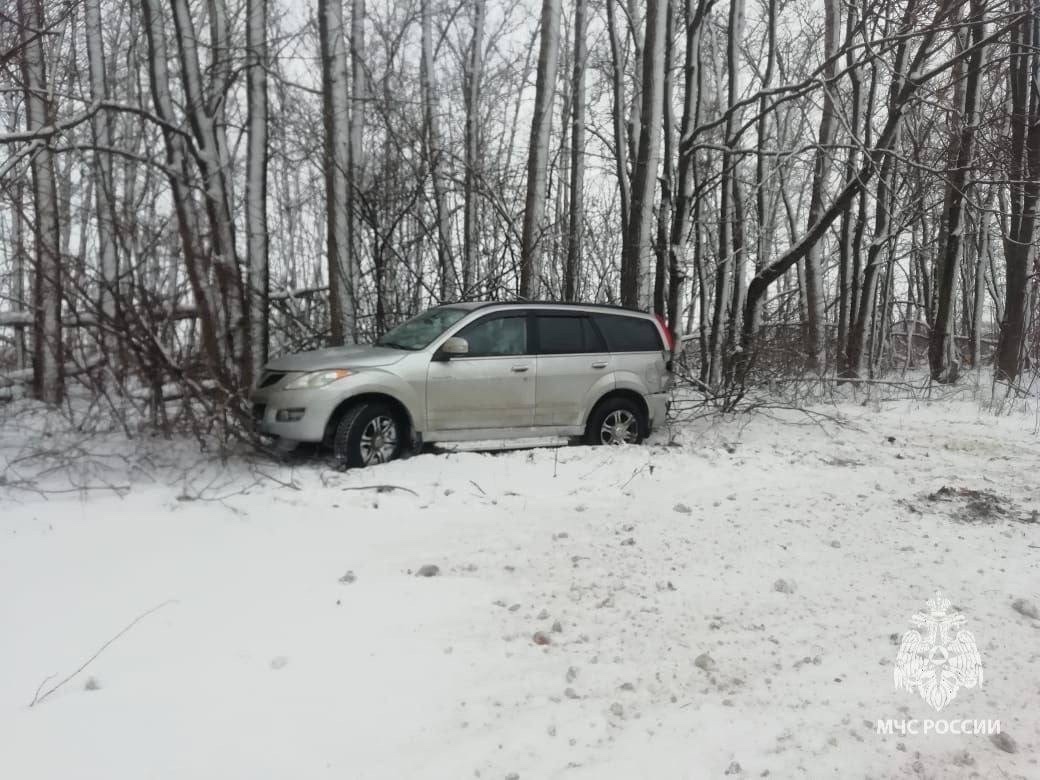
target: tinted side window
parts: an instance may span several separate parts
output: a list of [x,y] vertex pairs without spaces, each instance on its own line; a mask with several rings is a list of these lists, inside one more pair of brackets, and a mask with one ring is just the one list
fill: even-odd
[[582,317],[582,325],[584,333],[584,352],[589,353],[604,353],[609,351],[605,342],[604,338],[589,317]]
[[614,315],[594,315],[594,320],[606,339],[608,348],[614,352],[659,351],[664,348],[658,331],[652,322],[639,318]]
[[536,319],[539,336],[539,353],[547,354],[601,353],[607,351],[604,339],[586,315],[538,315]]
[[584,335],[582,317],[576,316],[554,316],[538,315],[536,319],[539,337],[539,350],[541,354],[559,354],[580,353],[584,351]]
[[526,316],[504,317],[491,317],[480,320],[462,329],[457,335],[469,341],[469,356],[507,356],[528,354]]

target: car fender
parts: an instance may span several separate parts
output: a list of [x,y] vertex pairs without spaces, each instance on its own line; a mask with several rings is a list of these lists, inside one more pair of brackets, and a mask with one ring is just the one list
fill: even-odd
[[624,390],[633,392],[645,400],[647,393],[647,389],[645,383],[639,375],[632,371],[622,370],[604,377],[594,386],[586,405],[583,424],[587,425],[591,414],[599,400],[613,391]]
[[408,413],[413,430],[421,432],[425,426],[425,400],[415,389],[412,384],[394,374],[379,368],[361,370],[355,375],[343,381],[335,402],[335,408],[354,397],[371,393],[389,396],[398,401]]

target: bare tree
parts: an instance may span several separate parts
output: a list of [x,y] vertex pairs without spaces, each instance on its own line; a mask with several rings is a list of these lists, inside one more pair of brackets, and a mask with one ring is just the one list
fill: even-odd
[[639,140],[632,180],[632,199],[621,270],[621,304],[646,309],[650,304],[650,258],[653,210],[660,151],[665,52],[666,42],[667,0],[647,0],[645,48],[643,59]]
[[[52,403],[61,402],[64,389],[64,356],[61,321],[63,277],[58,197],[51,137],[46,135],[31,157],[32,187],[35,220],[33,232],[35,248],[35,261],[33,285],[33,389],[37,398]],[[18,27],[20,31],[21,65],[25,103],[26,129],[32,134],[54,124],[55,112],[51,99],[43,40],[48,28],[42,0],[17,0]]]
[[[112,327],[119,319],[117,308],[119,296],[117,288],[119,271],[115,236],[114,181],[112,170],[110,117],[107,111],[97,111],[91,120],[96,163],[94,188],[96,204],[100,275],[100,288],[98,310],[107,321],[104,339],[105,352],[109,361],[117,362],[119,349]],[[106,78],[100,0],[84,0],[84,25],[87,47],[90,90],[93,101],[105,101],[109,98]]]
[[541,30],[534,110],[532,114],[528,161],[527,190],[523,223],[519,293],[524,298],[538,298],[541,285],[542,220],[545,206],[547,169],[553,102],[559,51],[561,0],[543,0],[541,16]]
[[587,0],[575,0],[572,91],[571,144],[567,245],[564,273],[563,298],[567,301],[575,301],[582,256],[585,211],[584,207],[585,137],[586,90],[585,85],[587,20],[586,16]]
[[249,307],[254,365],[254,375],[258,375],[269,356],[270,344],[269,321],[269,297],[270,291],[268,245],[267,204],[268,172],[268,105],[267,72],[269,67],[267,42],[268,0],[247,0],[246,12],[247,82],[247,123],[246,230],[247,238]]
[[432,0],[421,0],[421,77],[423,97],[426,153],[432,184],[437,232],[437,263],[440,279],[440,300],[450,300],[457,285],[454,280],[454,268],[451,249],[451,239],[448,208],[446,201],[446,186],[443,171],[445,153],[442,148],[439,109],[439,104],[434,83],[434,56]]
[[[838,39],[841,27],[841,20],[838,0],[824,0],[824,62],[823,73],[824,83],[818,142],[813,171],[808,219],[809,229],[820,217],[824,208],[824,193],[831,157],[830,148],[834,141],[835,131],[835,121],[834,78],[837,66]],[[805,292],[808,317],[806,331],[808,362],[810,368],[822,371],[826,365],[826,339],[823,292],[823,271],[821,267],[822,241],[809,246],[804,258]]]
[[474,21],[464,77],[465,127],[464,150],[465,160],[464,193],[463,257],[462,280],[463,295],[467,297],[473,294],[475,276],[478,266],[478,211],[477,182],[479,178],[480,152],[480,139],[479,116],[484,54],[484,32],[486,13],[486,0],[473,0]]
[[949,154],[952,169],[947,179],[944,212],[939,238],[939,251],[938,272],[940,276],[937,292],[937,309],[930,337],[929,354],[931,376],[936,381],[948,381],[956,378],[957,363],[947,367],[946,358],[952,344],[949,330],[952,324],[955,286],[962,254],[964,225],[965,221],[964,204],[975,153],[974,147],[977,118],[976,108],[983,61],[985,32],[984,1],[972,0],[969,10],[969,25],[966,39],[960,45],[961,50],[971,48],[966,61],[955,69],[954,76],[955,109],[953,119],[955,132],[950,145]]
[[1012,30],[1008,70],[1011,140],[1008,165],[1010,218],[1009,227],[1004,239],[1006,274],[1005,302],[996,362],[998,377],[1013,381],[1020,373],[1025,330],[1029,267],[1035,233],[1037,204],[1040,197],[1040,90],[1035,82],[1036,70],[1040,61],[1038,30],[1040,19],[1036,6],[1023,0],[1012,0],[1012,7],[1022,13],[1022,19]]

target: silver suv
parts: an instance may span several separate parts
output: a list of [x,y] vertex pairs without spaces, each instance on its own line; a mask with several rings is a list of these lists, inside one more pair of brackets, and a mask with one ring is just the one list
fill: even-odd
[[551,436],[580,437],[588,444],[637,444],[665,419],[667,394],[672,378],[672,337],[663,320],[646,313],[611,306],[502,302],[449,304],[435,307],[396,327],[370,346],[344,346],[289,355],[273,360],[265,368],[253,393],[254,413],[259,431],[287,442],[326,442],[345,465],[360,466],[385,462],[422,443]]

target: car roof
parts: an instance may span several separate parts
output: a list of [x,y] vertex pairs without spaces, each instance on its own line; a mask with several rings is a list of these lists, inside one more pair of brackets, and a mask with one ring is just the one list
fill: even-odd
[[541,308],[564,309],[570,309],[582,311],[599,310],[609,313],[647,317],[653,317],[650,313],[636,309],[612,304],[596,303],[544,301],[545,300],[531,301],[518,300],[516,301],[470,301],[441,304],[446,307],[471,310],[494,307],[523,307],[535,309]]

